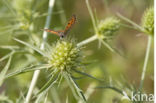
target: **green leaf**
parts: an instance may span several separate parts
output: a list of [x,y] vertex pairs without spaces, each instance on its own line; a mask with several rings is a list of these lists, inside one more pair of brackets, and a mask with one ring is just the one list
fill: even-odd
[[66,102],[64,103],[69,103],[68,96],[66,98]]
[[111,51],[118,54],[119,55],[125,58],[125,55],[116,49],[112,47],[106,42],[104,40],[100,40],[99,38],[100,42],[103,42],[101,43],[105,46]]
[[35,103],[39,103],[44,100],[42,99],[44,98],[46,93],[44,92],[43,92],[39,94],[34,102]]
[[[86,99],[81,89],[79,88],[78,84],[76,83],[76,81],[74,81],[74,80],[69,73],[66,72],[64,73],[64,76],[67,81],[70,82],[70,84],[69,85],[71,86],[70,84],[72,84],[74,86],[74,88],[79,96],[83,101],[86,102]],[[71,89],[72,89],[72,88]],[[73,91],[73,90],[72,91]]]
[[26,94],[26,90],[23,94],[21,90],[19,97],[16,99],[16,103],[23,103],[25,99],[24,95]]
[[15,52],[16,51],[13,51],[8,54],[4,56],[0,59],[0,63],[1,62],[6,59],[13,55]]
[[31,48],[32,49],[36,51],[42,55],[46,57],[48,57],[45,53],[38,48],[30,44],[20,40],[16,38],[13,39],[20,43],[26,46]]
[[10,4],[7,0],[3,0],[3,2],[13,15],[16,16],[17,15],[12,6],[11,3]]
[[116,53],[114,49],[107,43],[103,40],[102,39],[98,39],[100,40],[100,43],[101,41],[103,45],[107,47],[110,51]]
[[2,71],[1,70],[0,77],[0,87],[2,85],[5,78],[5,76],[7,72],[11,62],[12,57],[11,55],[6,65]]
[[111,86],[99,86],[95,88],[98,89],[111,89],[121,94],[122,95],[124,95],[122,90],[119,89],[115,87]]
[[52,66],[48,64],[40,64],[38,65],[34,65],[29,67],[21,68],[23,69],[18,69],[17,71],[10,73],[9,74],[4,77],[7,78],[18,75],[24,73],[33,71],[37,70],[46,69],[44,68],[49,68]]
[[5,35],[7,33],[12,33],[13,31],[14,29],[15,31],[15,28],[11,28],[11,29],[3,31],[0,31],[0,35]]
[[86,101],[86,99],[82,91],[79,87],[77,83],[76,84],[76,80],[75,82],[74,79],[69,75],[68,75],[76,90],[78,94],[85,103]]
[[4,46],[0,46],[0,48],[5,49],[11,49],[9,50],[19,49],[21,47],[17,46],[6,45]]
[[53,87],[50,89],[50,94],[53,99],[53,102],[56,103],[61,103],[61,98],[59,96],[59,92],[58,94],[57,88]]
[[99,81],[101,82],[105,82],[95,77],[83,72],[79,71],[75,69],[71,69],[74,71],[80,74],[88,77]]
[[[48,81],[39,91],[36,95],[36,96],[43,92],[47,92],[57,81],[59,76],[58,75],[56,72],[58,71],[55,71]],[[54,76],[55,76],[55,77],[54,78]]]
[[14,102],[7,97],[9,96],[5,96],[5,95],[1,93],[0,98],[0,103],[12,103]]
[[79,95],[78,97],[74,87],[73,86],[73,85],[70,81],[70,80],[65,72],[63,72],[63,75],[67,82],[69,86],[70,87],[74,97],[78,100],[79,100]]

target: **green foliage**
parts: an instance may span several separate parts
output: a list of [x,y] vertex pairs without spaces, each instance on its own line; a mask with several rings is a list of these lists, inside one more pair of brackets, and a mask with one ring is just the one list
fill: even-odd
[[[129,99],[131,98],[131,92],[140,93],[153,92],[153,88],[149,90],[149,88],[153,87],[153,53],[151,49],[152,47],[152,35],[154,35],[154,11],[153,7],[146,9],[141,19],[141,13],[145,5],[150,6],[149,1],[124,1],[118,0],[112,1],[104,0],[103,1],[86,0],[86,2],[78,0],[10,0],[0,0],[0,59],[0,76],[0,103],[24,103],[22,102],[31,103],[61,103],[66,101],[66,103],[90,103],[94,102],[99,103],[106,103],[110,102],[123,103],[130,103]],[[72,14],[76,14],[78,19],[71,31],[67,34],[66,38],[60,38],[55,35],[47,35],[47,32],[41,31],[41,29],[51,29],[55,31],[59,30],[59,28],[64,28],[64,23],[67,17],[69,18]],[[147,47],[145,47],[145,39],[140,36],[136,37],[136,30],[149,35]],[[128,17],[125,17],[118,13],[118,17],[132,25],[125,24],[119,19],[114,14],[120,11]],[[32,76],[32,72],[40,71],[38,76]],[[136,23],[137,19],[142,20],[141,26]],[[100,41],[97,48],[97,45],[96,40]],[[140,82],[140,87],[137,86],[139,80]],[[126,58],[120,55],[122,52]],[[145,62],[142,61],[145,54]],[[102,43],[105,47],[100,47]],[[143,69],[139,68],[143,65]],[[68,35],[72,35],[73,33],[74,37]],[[146,55],[144,52],[146,48]],[[142,75],[141,80],[140,79],[140,75]],[[106,48],[110,50],[109,52]]]
[[2,71],[1,70],[0,77],[0,85],[1,87],[4,81],[5,77],[5,76],[7,72],[10,65],[12,56],[10,56],[10,57],[7,64],[6,65]]

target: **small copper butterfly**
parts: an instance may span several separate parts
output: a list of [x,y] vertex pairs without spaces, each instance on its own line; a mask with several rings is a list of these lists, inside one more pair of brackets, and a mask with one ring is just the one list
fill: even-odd
[[48,29],[44,29],[44,31],[49,32],[53,34],[55,34],[62,38],[64,38],[70,30],[75,23],[76,21],[76,15],[72,15],[72,16],[67,25],[65,28],[65,30],[56,31]]

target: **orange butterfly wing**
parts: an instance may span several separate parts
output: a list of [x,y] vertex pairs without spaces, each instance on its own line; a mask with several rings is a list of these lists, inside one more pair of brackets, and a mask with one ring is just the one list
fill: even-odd
[[72,16],[67,25],[64,31],[65,36],[72,27],[74,25],[76,21],[76,15],[72,15]]
[[61,33],[59,32],[65,32],[61,30],[62,31],[55,31],[47,29],[43,29],[44,31],[49,32],[53,34],[60,36],[59,34]]
[[43,29],[44,31],[49,32],[56,35],[61,36],[65,36],[75,23],[76,21],[76,15],[72,15],[72,16],[67,25],[65,29],[66,30],[55,31],[48,29]]

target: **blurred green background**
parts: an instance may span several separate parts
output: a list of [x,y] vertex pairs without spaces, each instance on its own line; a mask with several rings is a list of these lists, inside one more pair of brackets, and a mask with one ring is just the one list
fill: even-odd
[[[102,78],[106,83],[101,84],[96,81],[89,78],[84,78],[77,81],[80,86],[82,90],[86,91],[89,85],[94,83],[98,86],[103,86],[112,80],[112,84],[119,86],[119,88],[125,89],[127,85],[132,85],[137,88],[139,87],[144,59],[147,42],[147,35],[139,32],[133,29],[128,28],[121,26],[120,30],[117,32],[111,42],[112,47],[118,50],[122,55],[122,56],[117,53],[113,53],[104,46],[99,49],[97,40],[86,45],[84,49],[83,54],[86,58],[84,59],[92,63],[86,66],[85,72],[94,76],[98,78]],[[24,47],[13,40],[13,36],[29,42],[29,36],[27,35],[32,35],[36,40],[36,44],[39,44],[42,40],[42,33],[44,32],[39,29],[44,28],[47,10],[48,8],[48,0],[0,0],[0,46],[9,45],[18,45]],[[77,42],[82,41],[95,34],[94,32],[90,16],[86,5],[85,0],[56,0],[54,6],[51,23],[50,24],[50,29],[55,30],[65,29],[64,28],[72,14],[76,15],[78,19],[76,23],[68,35],[76,38]],[[143,13],[148,7],[153,6],[153,0],[89,0],[90,4],[92,8],[96,13],[98,20],[103,20],[107,17],[114,16],[119,13],[130,19],[136,23],[140,25]],[[6,96],[12,100],[16,100],[22,92],[24,96],[30,84],[33,73],[26,73],[6,80],[3,85],[0,89],[0,93],[5,92]],[[115,92],[109,89],[95,89],[94,92],[89,99],[89,103],[120,103],[122,96]],[[148,64],[147,69],[146,76],[144,84],[144,92],[149,93],[154,93],[154,58],[153,42],[152,47]],[[35,57],[40,58],[37,56],[34,57],[28,54],[21,53],[17,53],[13,56],[13,60],[9,69],[9,71],[14,71],[21,67],[24,67],[33,63],[37,61]],[[61,103],[65,103],[66,97],[68,93],[69,101],[76,102],[75,99],[74,101],[70,90],[64,82],[63,82],[60,87],[56,89]],[[46,80],[46,76],[45,76],[47,72],[43,72],[40,76],[37,85],[39,87],[43,86]],[[54,43],[60,37],[50,34],[49,33],[47,42],[50,44]],[[10,50],[0,48],[0,59],[11,51]],[[0,71],[5,66],[6,60],[0,63]],[[31,31],[30,26],[33,26],[33,30]],[[124,22],[121,20],[122,23],[126,23]]]

